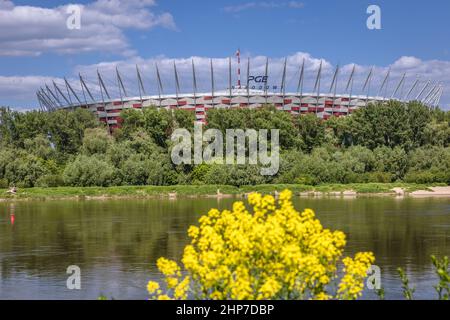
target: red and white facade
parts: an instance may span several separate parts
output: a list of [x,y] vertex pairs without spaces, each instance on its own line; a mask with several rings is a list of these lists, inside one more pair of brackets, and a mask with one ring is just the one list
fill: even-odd
[[206,93],[179,95],[151,96],[143,97],[141,102],[141,97],[117,99],[110,101],[91,103],[86,105],[82,104],[74,107],[87,108],[96,114],[101,121],[107,123],[112,129],[120,126],[122,120],[120,114],[123,110],[130,109],[155,108],[176,109],[182,109],[191,111],[195,113],[197,121],[202,122],[206,122],[206,114],[208,110],[213,108],[220,109],[228,109],[247,108],[254,109],[259,108],[267,104],[274,105],[278,110],[288,112],[294,115],[312,113],[321,118],[326,119],[332,116],[343,116],[351,114],[355,110],[365,106],[369,103],[386,101],[388,100],[381,97],[338,95],[337,96],[322,94],[304,94],[301,96],[294,93],[287,93],[283,94],[266,92],[267,94],[261,91],[241,89],[235,89],[230,91],[215,92],[213,97],[212,93]]

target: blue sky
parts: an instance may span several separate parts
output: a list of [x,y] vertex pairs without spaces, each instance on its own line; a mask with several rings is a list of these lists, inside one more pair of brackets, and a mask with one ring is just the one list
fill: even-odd
[[[374,65],[380,73],[379,78],[389,66],[398,67],[397,77],[401,76],[403,70],[411,74],[410,82],[419,72],[425,79],[430,79],[441,82],[445,90],[442,102],[446,109],[450,104],[450,27],[450,2],[445,0],[416,1],[306,0],[293,1],[201,0],[192,1],[178,0],[75,1],[83,7],[80,32],[65,29],[64,23],[66,1],[10,1],[0,0],[0,28],[8,31],[0,36],[0,105],[10,105],[16,108],[28,109],[37,106],[33,95],[42,81],[66,76],[72,79],[78,71],[96,67],[109,69],[113,65],[118,65],[125,70],[136,62],[144,64],[160,60],[174,60],[182,62],[192,57],[223,59],[234,54],[239,46],[243,56],[258,57],[266,56],[272,59],[280,59],[285,56],[294,57],[299,53],[307,54],[312,63],[318,59],[325,59],[330,73],[336,64],[344,65],[357,64],[362,72]],[[366,26],[367,15],[366,10],[370,4],[380,5],[382,30],[369,30]]]

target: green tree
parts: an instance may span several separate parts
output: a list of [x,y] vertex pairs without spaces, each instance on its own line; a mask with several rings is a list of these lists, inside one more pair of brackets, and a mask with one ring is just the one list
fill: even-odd
[[374,150],[375,161],[375,165],[376,171],[392,173],[394,180],[402,179],[407,171],[408,165],[408,156],[405,150],[398,146],[394,148],[384,147],[380,147]]
[[101,154],[105,154],[110,146],[114,141],[105,128],[89,128],[85,130],[82,145],[82,152],[87,155]]
[[392,147],[400,146],[407,149],[411,148],[412,142],[411,138],[412,132],[409,122],[408,110],[402,103],[395,101],[391,101],[385,104],[369,104],[366,108],[361,108],[352,114],[350,123],[350,127],[353,144],[362,145],[372,149],[382,146]]
[[415,148],[422,146],[426,143],[426,128],[428,124],[431,120],[432,116],[430,109],[426,106],[418,102],[414,101],[407,104],[408,124],[410,128],[410,136],[412,147]]
[[50,159],[54,159],[56,156],[56,151],[52,148],[51,143],[47,136],[39,134],[33,138],[29,138],[24,140],[24,149],[31,154],[35,155],[36,157],[41,158],[46,160]]
[[20,187],[34,187],[37,180],[41,177],[45,175],[50,173],[50,171],[46,164],[44,160],[39,158],[24,151],[15,152],[14,159],[10,159],[10,161],[5,165],[4,170],[4,178],[8,180],[10,184],[16,185]]
[[301,143],[301,149],[307,152],[311,152],[314,148],[319,146],[323,144],[325,140],[325,123],[314,114],[308,114],[296,117],[296,125]]
[[79,155],[72,161],[68,163],[63,173],[64,182],[68,185],[73,186],[85,187],[88,186],[101,186],[105,187],[111,185],[116,174],[115,169],[112,165],[103,158],[95,155],[93,156]]

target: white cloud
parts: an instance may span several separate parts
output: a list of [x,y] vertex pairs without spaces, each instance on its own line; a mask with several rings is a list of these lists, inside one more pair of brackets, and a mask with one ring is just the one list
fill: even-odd
[[227,6],[223,8],[224,11],[230,13],[236,13],[251,9],[269,9],[286,8],[299,9],[304,7],[304,2],[294,1],[283,2],[275,1],[256,1],[254,2],[247,2],[231,6]]
[[[138,91],[135,67],[138,63],[141,72],[146,90],[148,94],[158,94],[155,65],[158,64],[164,88],[164,94],[175,93],[173,62],[177,64],[181,85],[181,91],[192,93],[192,71],[191,60],[194,59],[198,85],[198,92],[205,92],[210,91],[210,57],[190,57],[173,59],[165,56],[160,56],[146,59],[139,57],[133,57],[118,61],[104,62],[92,65],[81,65],[74,68],[72,75],[67,75],[75,90],[81,92],[77,75],[80,71],[94,95],[99,97],[98,82],[96,76],[96,69],[100,71],[111,95],[118,97],[117,81],[115,77],[115,67],[119,68],[129,96],[138,96]],[[388,66],[375,66],[370,91],[370,95],[378,95],[381,84],[390,66],[391,74],[386,93],[382,91],[381,95],[391,96],[404,73],[408,75],[403,87],[396,96],[405,96],[420,73],[421,81],[413,96],[418,93],[428,79],[441,83],[444,87],[444,94],[441,100],[441,106],[446,109],[450,109],[450,61],[431,60],[425,61],[412,57],[401,57]],[[36,106],[35,91],[46,83],[51,85],[52,77],[31,76],[29,77],[0,77],[0,96],[2,101],[16,101],[15,105],[19,106],[26,102],[32,102]],[[287,91],[296,91],[301,63],[305,58],[305,79],[304,92],[312,92],[321,59],[304,52],[298,52],[287,57],[288,63],[286,81]],[[216,90],[225,90],[228,86],[228,57],[213,58],[214,65]],[[281,80],[284,58],[269,58],[269,84],[280,86]],[[362,90],[363,85],[372,66],[356,65],[353,94],[365,94]],[[334,71],[336,66],[322,58],[323,66],[321,85],[321,92],[328,92]],[[263,75],[265,71],[266,56],[251,56],[250,74]],[[344,93],[346,84],[354,64],[341,65],[337,93]],[[242,55],[242,82],[245,82],[247,70],[247,57]],[[236,72],[237,62],[232,58],[232,81],[234,85],[237,79]],[[64,85],[63,79],[54,79],[59,84]]]
[[16,56],[27,55],[36,56],[45,52],[72,53],[99,51],[105,51],[130,53],[129,45],[123,30],[130,29],[148,30],[157,27],[162,27],[170,29],[177,29],[171,13],[156,14],[150,10],[155,4],[154,0],[131,0],[126,1],[112,0],[98,0],[85,5],[79,5],[81,9],[81,29],[71,30],[67,28],[66,21],[70,14],[67,13],[67,5],[50,8],[31,6],[16,6],[10,1],[0,1],[0,56]]
[[15,5],[11,2],[13,1],[6,0],[4,0],[0,2],[0,9],[10,9]]
[[[139,64],[147,89],[153,94],[157,94],[157,83],[155,69],[155,63],[159,66],[165,93],[173,93],[175,90],[173,70],[173,62],[176,62],[183,92],[192,92],[192,71],[191,60],[194,59],[196,70],[198,91],[210,91],[210,57],[194,57],[173,59],[166,57],[155,57],[149,59],[137,58],[75,67],[76,73],[81,72],[95,84],[96,72],[97,68],[111,84],[111,91],[116,90],[115,73],[116,65],[127,80],[125,81],[130,92],[137,94],[135,65]],[[418,89],[429,80],[441,82],[448,93],[450,86],[450,62],[434,60],[425,61],[412,57],[401,57],[389,66],[374,66],[370,90],[371,95],[382,95],[391,96],[405,72],[407,76],[404,85],[398,90],[397,97],[405,96],[418,75],[422,75],[420,84],[414,92],[417,94]],[[319,66],[322,60],[321,92],[328,92],[336,66],[324,59],[317,58],[303,52],[298,52],[287,57],[286,90],[296,92],[301,62],[305,59],[305,77],[304,92],[309,92],[313,90]],[[228,58],[213,58],[216,88],[224,89],[228,87]],[[280,86],[283,68],[284,58],[269,58],[269,84]],[[366,94],[362,89],[372,66],[360,65],[356,64],[353,94]],[[263,75],[265,71],[266,56],[251,56],[250,75]],[[354,64],[348,64],[340,67],[337,91],[343,93]],[[380,87],[390,66],[391,71],[387,89],[380,93]],[[241,66],[243,83],[247,73],[247,57],[242,56]],[[236,69],[238,64],[232,59],[232,69],[233,85],[237,80]],[[442,102],[450,107],[450,95],[444,95]]]
[[401,69],[405,69],[414,68],[420,66],[422,63],[423,62],[419,59],[415,57],[409,56],[403,56],[394,63],[393,66],[395,68]]
[[303,8],[305,6],[303,2],[293,1],[289,1],[291,2],[288,2],[287,6],[291,8]]

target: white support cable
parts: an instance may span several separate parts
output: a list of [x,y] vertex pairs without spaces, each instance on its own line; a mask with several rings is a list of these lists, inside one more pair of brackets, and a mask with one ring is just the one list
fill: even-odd
[[212,107],[214,107],[214,96],[215,88],[214,71],[213,60],[211,57],[210,62],[211,80],[211,90],[212,102]]
[[441,84],[437,84],[439,85],[436,85],[432,92],[429,94],[428,98],[425,99],[424,103],[430,105],[434,102],[435,99],[441,89]]
[[66,89],[67,94],[70,101],[70,105],[74,104],[73,103],[72,98],[70,93],[68,84],[66,79],[64,77],[64,85]]
[[440,102],[443,92],[443,86],[441,86],[441,88],[437,97],[436,100],[434,107],[437,108],[439,106]]
[[72,86],[66,78],[64,78],[65,83],[68,88],[72,93],[76,99],[79,103],[80,105],[81,103],[81,101],[76,92],[73,88]]
[[[335,101],[336,99],[337,87],[339,72],[339,63],[336,67],[336,70],[334,74],[333,79],[331,84],[329,93],[331,94],[332,90],[333,92],[333,96],[332,109],[332,116],[334,115]],[[334,90],[333,90],[333,86],[334,86]]]
[[408,92],[404,98],[405,101],[407,101],[409,97],[413,92],[414,90],[417,86],[420,80],[420,75],[417,75],[415,82],[414,81],[413,85]]
[[286,92],[285,88],[286,84],[287,61],[287,58],[285,58],[284,63],[282,77],[281,87],[280,89],[283,96],[283,103],[284,105],[285,92]]
[[232,79],[231,62],[231,57],[229,57],[228,64],[228,68],[229,68],[228,72],[229,72],[228,78],[229,92],[230,103],[229,104],[231,107],[232,91]]
[[323,60],[321,60],[316,78],[314,87],[313,92],[316,93],[317,91],[316,101],[315,112],[317,115],[319,101],[320,97],[320,83],[322,70],[322,66]]
[[337,82],[337,78],[339,71],[339,63],[336,67],[334,74],[333,72],[333,76],[330,86],[329,93],[330,95],[333,91],[333,87],[334,89]]
[[[111,99],[111,97],[103,81],[103,79],[98,69],[97,70],[97,74],[100,86],[100,90],[102,90],[103,90],[106,95],[110,101]],[[101,91],[102,95],[104,93]]]
[[369,98],[370,90],[370,86],[373,73],[373,71],[374,67],[372,67],[368,75],[363,87],[362,91],[364,92],[364,91],[367,87],[367,92],[366,96],[365,105],[367,108]]
[[192,64],[192,73],[193,85],[194,101],[196,101],[197,87],[197,83],[195,67],[194,60],[193,58],[191,62]]
[[267,106],[268,102],[268,86],[267,81],[268,77],[269,63],[269,59],[270,58],[266,57],[265,72],[265,76],[266,82],[264,82],[264,91],[265,103]]
[[250,57],[248,57],[247,66],[247,78],[246,83],[247,101],[247,105],[250,105],[250,85],[249,81],[250,75]]
[[424,87],[422,89],[416,97],[415,100],[417,101],[421,101],[419,100],[422,95],[427,88],[430,84],[430,82],[432,81],[428,80]]
[[38,93],[44,103],[46,107],[47,112],[48,111],[50,111],[54,110],[53,107],[52,103],[44,96],[43,92],[38,90]]
[[390,66],[385,77],[379,90],[378,95],[381,96],[383,92],[383,89],[385,89],[385,94],[383,95],[383,99],[385,99],[386,94],[389,81],[389,79],[391,71],[391,67]]
[[56,110],[58,107],[57,103],[54,101],[53,100],[47,92],[42,88],[41,87],[41,92],[42,96],[46,98],[52,110]]
[[[348,115],[350,110],[352,99],[353,88],[355,69],[356,71],[356,65],[354,64],[346,87],[346,92],[349,92],[349,100],[347,110],[347,115]],[[350,90],[350,91],[347,90],[351,89]]]
[[54,80],[52,81],[55,89],[62,97],[66,102],[69,106],[71,104],[69,100],[63,93],[57,85]]
[[391,96],[391,99],[395,98],[394,97],[397,93],[399,89],[403,83],[406,77],[406,73],[404,73],[402,77]]
[[63,105],[59,99],[56,95],[56,94],[52,92],[50,88],[49,88],[47,84],[45,84],[45,88],[46,87],[48,93],[50,93],[50,94],[55,100],[59,106],[60,107],[64,106]]
[[176,94],[177,100],[180,93],[180,83],[177,69],[175,59],[173,62],[174,74],[175,82]]
[[434,87],[430,88],[432,89],[430,90],[422,101],[425,103],[427,100],[428,102],[428,100],[433,93],[434,93],[435,89],[439,87],[439,83],[436,83]]

